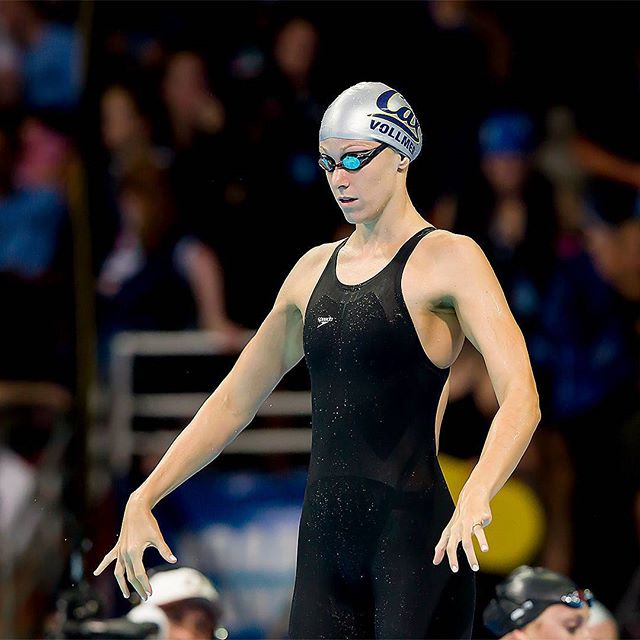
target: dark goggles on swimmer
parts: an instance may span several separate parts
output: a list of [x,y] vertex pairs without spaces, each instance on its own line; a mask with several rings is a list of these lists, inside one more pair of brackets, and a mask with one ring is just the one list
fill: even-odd
[[382,143],[373,149],[361,152],[347,152],[341,157],[339,162],[336,163],[333,158],[322,153],[318,161],[319,166],[327,172],[331,173],[337,168],[343,168],[349,171],[357,171],[367,164],[377,155],[383,150],[390,146],[385,143]]

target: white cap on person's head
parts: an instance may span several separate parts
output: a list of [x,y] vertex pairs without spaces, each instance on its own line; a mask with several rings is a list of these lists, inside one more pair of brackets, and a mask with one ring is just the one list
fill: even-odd
[[417,157],[422,147],[422,131],[417,117],[406,99],[396,90],[381,82],[360,82],[343,91],[329,106],[325,112],[320,126],[319,141],[334,138],[377,141],[386,143],[411,161]]
[[202,603],[215,615],[221,615],[220,595],[210,580],[200,572],[190,567],[172,567],[166,570],[159,570],[149,576],[149,580],[152,590],[152,594],[145,603],[156,606],[162,606],[186,600],[196,600]]

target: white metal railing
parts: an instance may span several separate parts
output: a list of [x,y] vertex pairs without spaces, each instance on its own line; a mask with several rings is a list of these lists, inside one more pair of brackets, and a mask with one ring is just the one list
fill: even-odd
[[[180,430],[162,429],[150,432],[134,431],[133,422],[135,417],[178,419],[190,419],[208,397],[208,393],[134,393],[134,359],[138,356],[157,356],[238,355],[240,351],[230,351],[222,335],[216,332],[198,331],[173,331],[169,332],[122,332],[113,339],[110,374],[111,392],[109,439],[111,463],[117,471],[124,473],[130,468],[132,456],[143,454],[163,454]],[[312,429],[288,428],[248,428],[241,432],[238,437],[225,448],[225,453],[246,454],[296,453],[310,451]],[[311,396],[309,391],[274,391],[265,401],[258,412],[257,416],[311,416]],[[247,331],[247,343],[255,332]]]

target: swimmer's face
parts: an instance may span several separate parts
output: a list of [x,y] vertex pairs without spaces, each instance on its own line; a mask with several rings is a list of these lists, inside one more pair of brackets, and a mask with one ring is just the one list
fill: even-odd
[[585,606],[578,608],[570,608],[563,604],[557,604],[548,607],[532,622],[521,629],[510,634],[515,640],[591,640],[587,625],[589,613],[589,608]]
[[[326,172],[326,178],[332,193],[348,222],[353,224],[372,221],[380,215],[398,188],[406,179],[406,168],[410,162],[407,158],[403,158],[391,148],[386,148],[358,171],[349,171],[343,168],[335,168],[333,172]],[[337,138],[328,138],[319,145],[319,153],[331,156],[337,163],[346,152],[361,152],[371,150],[379,146],[381,142],[362,140],[363,141]],[[340,198],[355,198],[350,202],[341,202]]]

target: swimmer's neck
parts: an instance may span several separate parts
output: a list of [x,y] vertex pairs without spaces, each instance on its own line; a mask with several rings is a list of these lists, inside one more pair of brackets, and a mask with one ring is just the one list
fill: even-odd
[[376,218],[356,224],[355,229],[348,241],[352,249],[365,251],[372,250],[380,246],[394,246],[402,243],[412,235],[425,226],[426,221],[416,209],[405,190],[404,198],[399,202],[393,199],[388,202],[386,206]]

